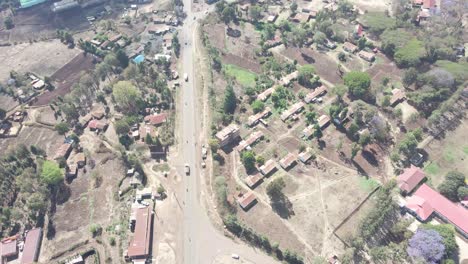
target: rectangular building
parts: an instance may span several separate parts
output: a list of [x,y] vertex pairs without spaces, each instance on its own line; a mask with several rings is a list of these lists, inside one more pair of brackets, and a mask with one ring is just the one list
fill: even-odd
[[133,260],[143,260],[149,257],[151,251],[152,229],[153,215],[149,206],[143,208],[137,208],[136,213],[135,230],[134,235],[128,247],[127,256]]
[[31,264],[37,262],[41,245],[42,237],[43,232],[41,228],[36,228],[29,230],[26,235],[23,252],[21,259],[21,264]]
[[234,124],[230,124],[230,125],[226,127],[217,133],[216,132],[216,137],[218,140],[221,147],[223,147],[230,143],[235,139],[239,137],[240,131],[239,127],[238,126]]

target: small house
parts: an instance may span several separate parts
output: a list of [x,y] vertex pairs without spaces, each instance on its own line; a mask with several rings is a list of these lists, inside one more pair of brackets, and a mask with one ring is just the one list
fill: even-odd
[[323,130],[330,122],[330,117],[326,115],[324,115],[320,116],[317,120],[318,124],[320,128],[321,129]]
[[78,153],[77,153],[74,158],[75,163],[79,166],[77,167],[84,167],[86,164],[86,157],[84,153],[82,152]]
[[274,92],[274,88],[269,88],[265,90],[261,93],[257,95],[257,99],[262,101],[266,101],[270,95]]
[[273,15],[269,15],[267,18],[267,22],[270,23],[274,23],[278,17],[278,15],[276,14],[271,14]]
[[284,169],[286,170],[288,169],[296,163],[296,156],[294,154],[290,153],[289,153],[279,161],[280,166]]
[[241,152],[244,150],[249,148],[264,136],[263,132],[261,131],[255,131],[257,132],[253,132],[246,140],[242,140],[239,144],[237,148],[237,151]]
[[267,161],[259,168],[259,171],[265,176],[270,175],[273,171],[277,169],[276,164],[276,162],[272,159],[271,159]]
[[271,109],[268,107],[266,107],[263,111],[249,117],[248,120],[248,126],[252,127],[258,124],[259,120],[266,117],[271,113]]
[[353,53],[355,53],[358,49],[359,48],[355,45],[349,42],[345,42],[343,45],[343,49],[348,52]]
[[299,23],[305,23],[309,22],[309,21],[311,17],[309,13],[304,13],[300,12],[302,13],[296,13],[291,19],[292,22]]
[[69,143],[64,143],[58,148],[55,154],[53,159],[56,160],[60,159],[61,158],[67,159],[72,149],[72,145]]
[[362,50],[358,54],[358,56],[365,60],[369,62],[373,62],[375,59],[375,54],[373,53]]
[[311,159],[313,155],[312,154],[309,150],[305,150],[307,151],[301,152],[298,156],[299,160],[304,163],[306,163]]
[[237,200],[237,201],[242,209],[246,211],[252,207],[257,201],[256,197],[253,192],[247,192],[249,193],[242,194]]
[[327,89],[326,86],[322,85],[321,86],[317,88],[313,91],[307,94],[303,99],[305,103],[309,103],[314,101],[315,100],[319,97],[327,93]]
[[18,249],[17,242],[18,234],[14,236],[5,238],[1,240],[0,245],[0,261],[1,261],[17,257],[18,255]]
[[147,125],[148,124],[155,126],[159,126],[166,122],[167,120],[167,114],[165,113],[161,113],[159,114],[155,114],[149,115],[144,117],[144,121]]
[[21,259],[20,264],[29,264],[36,263],[38,259],[42,240],[42,228],[34,228],[26,232],[26,234],[23,249],[23,251]]
[[245,178],[245,182],[249,188],[253,189],[254,188],[262,181],[263,177],[263,175],[259,173],[258,173],[254,175],[250,175]]
[[404,170],[403,173],[398,176],[397,181],[398,186],[403,193],[408,194],[412,192],[425,177],[425,173],[418,167],[411,165],[411,167]]
[[283,122],[284,122],[288,119],[293,115],[300,112],[304,107],[304,103],[302,102],[298,102],[294,104],[290,107],[290,108],[283,112],[280,117]]
[[392,90],[392,95],[390,101],[390,106],[394,107],[404,100],[406,96],[404,91],[400,89],[396,88]]

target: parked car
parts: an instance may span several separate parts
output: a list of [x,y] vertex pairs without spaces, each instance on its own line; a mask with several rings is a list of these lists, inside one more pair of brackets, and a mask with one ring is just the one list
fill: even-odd
[[187,83],[188,81],[188,74],[186,73],[184,73],[184,79]]
[[189,175],[190,173],[190,168],[188,164],[185,164],[185,171],[186,175]]

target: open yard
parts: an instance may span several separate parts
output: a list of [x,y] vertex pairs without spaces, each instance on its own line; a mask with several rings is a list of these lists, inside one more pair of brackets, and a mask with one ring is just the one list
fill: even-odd
[[425,149],[429,155],[428,160],[425,164],[424,170],[429,178],[427,182],[434,187],[437,187],[444,179],[446,173],[452,170],[456,170],[468,175],[468,143],[466,139],[466,132],[468,128],[468,120],[464,119],[458,127],[454,131],[450,131],[446,133],[445,137],[440,140],[433,140]]
[[0,60],[2,63],[2,67],[0,67],[0,80],[5,81],[9,76],[10,71],[14,70],[20,73],[33,72],[41,77],[50,76],[68,62],[74,57],[81,52],[78,48],[70,49],[58,40],[47,41],[34,43],[25,43],[16,45],[0,47]]
[[23,144],[27,146],[35,145],[45,150],[48,156],[53,156],[57,148],[63,143],[64,137],[59,135],[54,131],[52,129],[39,127],[29,126],[24,126],[17,137],[0,139],[0,155],[4,154],[10,147],[13,147],[19,144]]
[[224,70],[227,75],[232,77],[235,78],[238,83],[244,86],[254,86],[255,84],[255,80],[256,74],[252,72],[247,70],[231,64],[226,64],[228,65],[224,65]]
[[37,106],[42,105],[46,105],[52,100],[59,96],[63,96],[70,92],[73,84],[77,82],[81,76],[82,72],[94,68],[94,64],[97,60],[94,56],[89,54],[87,55],[82,52],[74,57],[73,59],[53,74],[51,78],[54,82],[56,88],[52,91],[47,91],[41,95],[36,98],[33,104]]

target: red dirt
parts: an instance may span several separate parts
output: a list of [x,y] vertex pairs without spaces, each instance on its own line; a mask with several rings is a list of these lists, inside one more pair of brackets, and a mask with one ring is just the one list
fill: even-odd
[[81,53],[74,58],[60,69],[54,73],[51,77],[55,84],[55,89],[52,91],[48,91],[41,95],[36,98],[33,105],[37,106],[46,105],[51,101],[59,96],[63,96],[67,94],[71,91],[72,85],[78,81],[81,75],[81,71],[86,71],[94,68],[96,59],[93,55]]

